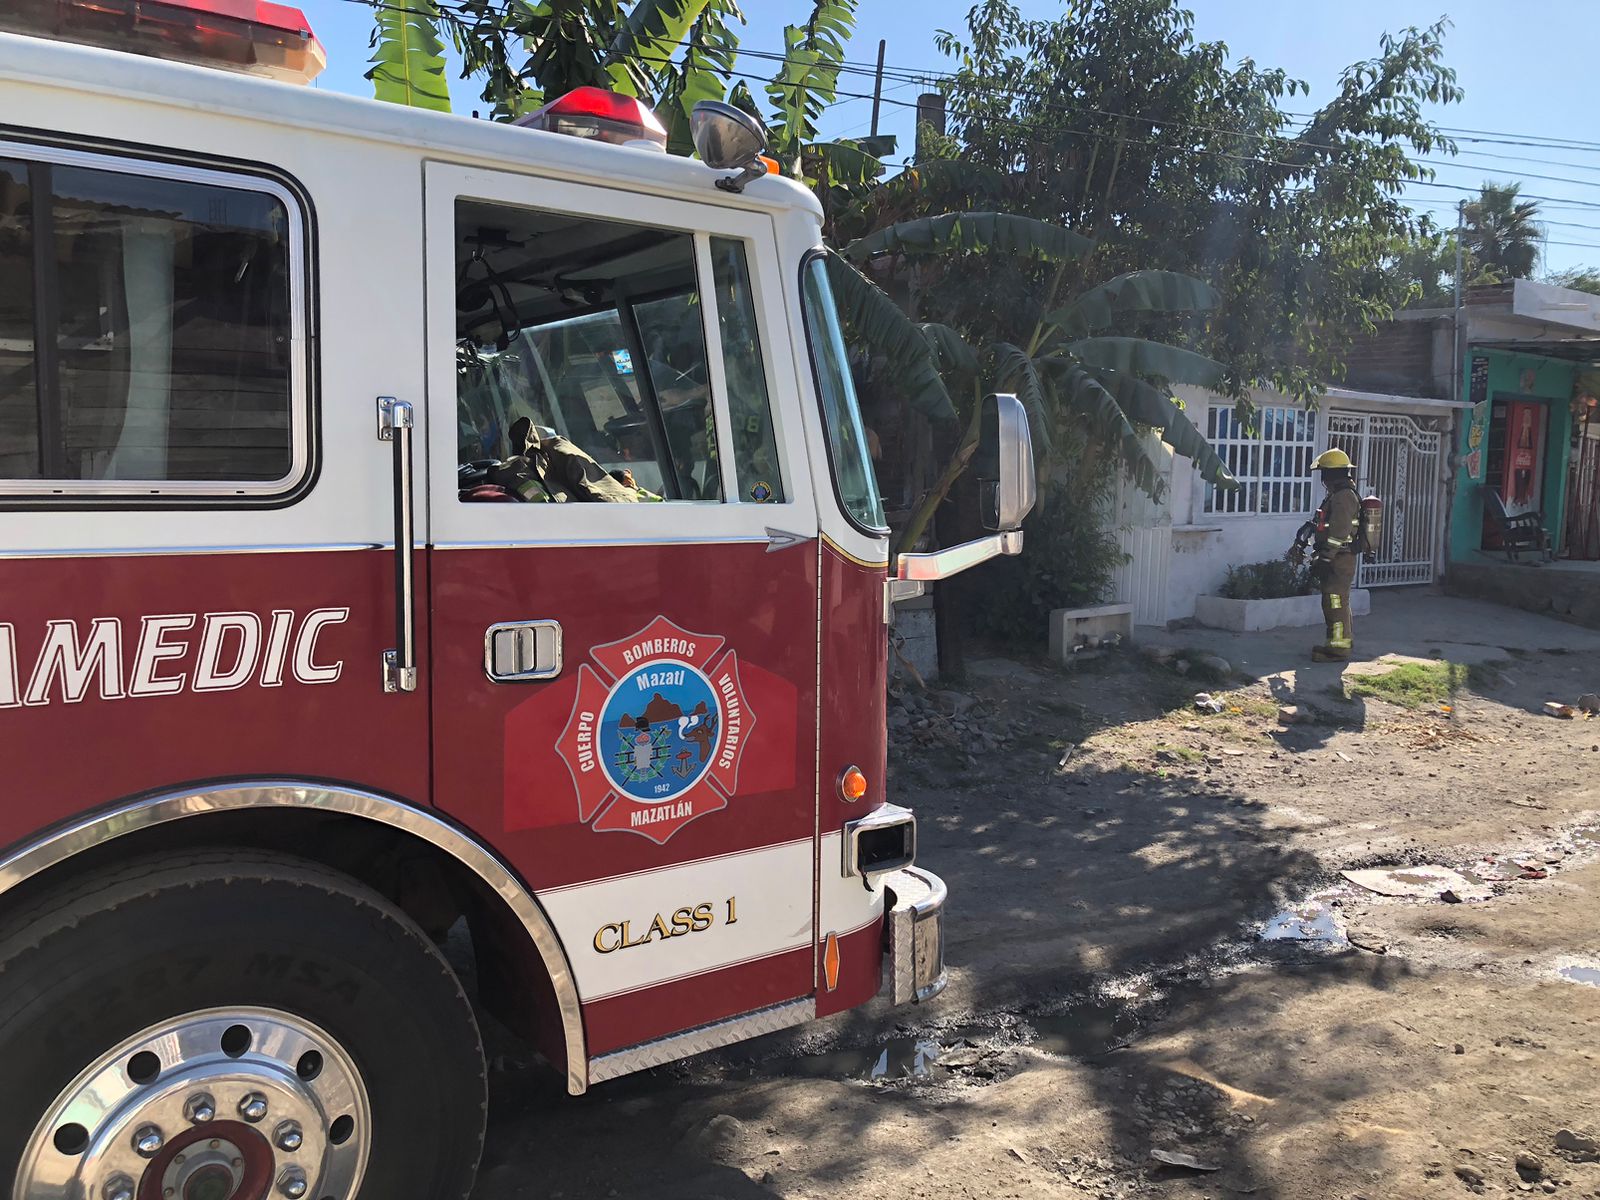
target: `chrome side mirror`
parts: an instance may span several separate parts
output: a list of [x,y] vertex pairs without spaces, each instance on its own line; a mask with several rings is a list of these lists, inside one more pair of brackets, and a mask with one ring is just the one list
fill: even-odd
[[696,103],[690,115],[691,137],[701,161],[718,170],[738,169],[741,174],[717,180],[717,187],[738,193],[750,180],[768,173],[761,156],[767,145],[767,132],[759,119],[728,103],[712,100],[703,100]]
[[1018,530],[1036,501],[1036,480],[1029,422],[1024,406],[1014,394],[990,394],[984,398],[980,421],[980,440],[972,464],[978,481],[980,518],[984,527],[992,532],[1006,533]]

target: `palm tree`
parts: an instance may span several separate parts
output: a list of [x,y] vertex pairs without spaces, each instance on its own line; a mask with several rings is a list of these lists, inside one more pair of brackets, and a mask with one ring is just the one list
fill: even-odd
[[1492,273],[1500,279],[1530,278],[1537,260],[1543,229],[1536,221],[1538,206],[1536,202],[1519,200],[1520,184],[1512,183],[1501,185],[1485,182],[1479,198],[1466,204],[1464,245],[1472,255],[1480,274]]

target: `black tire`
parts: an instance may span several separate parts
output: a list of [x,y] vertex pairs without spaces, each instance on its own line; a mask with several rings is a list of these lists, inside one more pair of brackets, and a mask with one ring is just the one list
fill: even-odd
[[345,1049],[361,1074],[372,1109],[371,1150],[360,1196],[373,1200],[454,1200],[469,1194],[481,1151],[487,1107],[485,1067],[479,1029],[459,981],[433,944],[402,911],[357,881],[320,865],[268,852],[206,850],[134,860],[61,887],[6,921],[0,939],[0,1197],[10,1198],[22,1152],[46,1109],[86,1066],[127,1038],[189,1011],[237,1006],[283,1010],[318,1025]]

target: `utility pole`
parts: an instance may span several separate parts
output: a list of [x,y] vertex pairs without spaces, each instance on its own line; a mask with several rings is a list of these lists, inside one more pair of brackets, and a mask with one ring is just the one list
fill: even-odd
[[1467,201],[1462,199],[1458,201],[1458,219],[1456,231],[1453,325],[1453,351],[1451,396],[1454,401],[1461,400],[1462,360],[1462,330],[1461,325],[1463,294],[1465,207]]
[[916,102],[917,131],[915,145],[915,161],[922,162],[931,157],[923,130],[928,127],[934,134],[942,137],[947,130],[945,97],[942,93],[930,92],[919,95]]
[[879,122],[886,44],[886,39],[880,39],[878,49],[872,102],[870,136],[876,138],[879,131]]

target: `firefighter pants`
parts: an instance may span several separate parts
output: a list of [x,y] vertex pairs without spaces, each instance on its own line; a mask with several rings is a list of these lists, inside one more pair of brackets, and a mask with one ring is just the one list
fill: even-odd
[[1351,652],[1353,643],[1353,616],[1351,612],[1350,597],[1355,574],[1354,555],[1342,555],[1334,561],[1322,582],[1322,607],[1325,620],[1326,638],[1322,650],[1332,656],[1347,658]]

